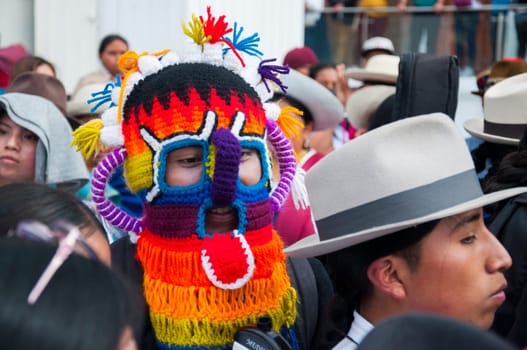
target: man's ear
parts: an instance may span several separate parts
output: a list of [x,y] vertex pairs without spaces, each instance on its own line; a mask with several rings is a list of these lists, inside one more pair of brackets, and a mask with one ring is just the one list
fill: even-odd
[[388,256],[382,257],[372,262],[369,266],[367,272],[368,277],[372,284],[380,291],[398,300],[404,299],[407,295],[406,289],[404,283],[399,277],[400,269],[404,267],[400,258],[389,254]]

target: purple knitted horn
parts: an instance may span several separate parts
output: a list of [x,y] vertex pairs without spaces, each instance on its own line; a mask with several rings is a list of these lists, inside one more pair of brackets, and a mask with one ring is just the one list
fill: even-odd
[[129,215],[120,209],[105,197],[104,191],[107,183],[113,171],[123,163],[127,155],[126,150],[122,147],[115,149],[102,159],[93,171],[93,174],[91,184],[91,190],[92,198],[96,206],[97,211],[109,222],[113,225],[125,231],[138,233],[142,231],[143,225],[141,221]]
[[233,135],[229,129],[221,128],[216,131],[212,134],[211,143],[216,147],[213,179],[211,193],[212,201],[213,205],[221,207],[230,206],[235,199],[241,154],[241,147],[237,138]]
[[280,178],[279,182],[271,194],[271,199],[273,212],[277,212],[286,199],[296,172],[296,161],[291,143],[287,137],[282,132],[276,122],[268,119],[266,124],[268,133],[268,139],[275,149],[275,154],[278,160],[280,173]]

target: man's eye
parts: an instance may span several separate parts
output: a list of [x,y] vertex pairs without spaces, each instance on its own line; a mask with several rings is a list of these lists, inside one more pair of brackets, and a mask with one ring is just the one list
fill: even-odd
[[255,149],[251,149],[246,148],[242,149],[242,153],[241,158],[242,161],[249,159],[249,158],[254,156],[258,153],[257,152]]
[[475,235],[471,235],[466,237],[460,240],[464,244],[470,244],[474,243],[477,239],[477,236]]
[[199,163],[202,161],[201,157],[191,157],[187,158],[179,159],[176,161],[182,164],[192,164]]

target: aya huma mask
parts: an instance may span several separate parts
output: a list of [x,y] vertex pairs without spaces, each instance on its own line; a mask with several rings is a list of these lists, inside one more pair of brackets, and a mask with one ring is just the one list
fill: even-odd
[[[290,144],[278,125],[287,126],[288,119],[277,106],[265,103],[271,95],[270,83],[283,87],[276,73],[287,73],[287,68],[270,64],[274,60],[261,60],[256,44],[259,39],[256,34],[242,40],[243,28],[230,29],[223,16],[215,19],[208,8],[207,18],[195,17],[184,30],[193,40],[181,50],[139,55],[129,52],[120,58],[120,67],[125,74],[121,86],[109,86],[101,96],[110,96],[115,105],[104,113],[101,121],[90,123],[77,133],[77,146],[86,153],[97,148],[97,143],[81,141],[98,139],[93,135],[100,133],[100,140],[108,146],[118,146],[93,172],[92,195],[99,211],[113,224],[139,235],[137,248],[138,258],[143,265],[145,296],[150,308],[152,322],[159,342],[169,346],[189,346],[222,347],[232,343],[233,336],[240,327],[254,323],[257,317],[266,314],[272,318],[275,330],[285,329],[291,332],[296,315],[296,295],[287,275],[281,239],[272,229],[272,217],[286,198],[295,173],[296,165]],[[103,197],[104,186],[112,170],[120,164],[124,164],[124,175],[130,188],[145,198],[143,220],[129,217]],[[167,163],[170,153],[189,148],[200,151],[200,175],[198,181],[182,186],[170,185],[166,174],[171,170]],[[239,174],[244,157],[242,150],[248,150],[256,154],[260,163],[260,179],[248,185],[241,181]],[[276,187],[271,188],[268,140],[278,155],[281,177]],[[235,223],[226,233],[207,229],[207,221],[225,217]],[[232,39],[225,36],[233,31]]]

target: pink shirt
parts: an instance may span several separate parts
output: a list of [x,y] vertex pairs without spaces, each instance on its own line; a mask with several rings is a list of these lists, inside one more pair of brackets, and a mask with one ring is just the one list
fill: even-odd
[[[274,226],[281,237],[285,245],[288,246],[305,237],[315,233],[315,227],[312,218],[310,208],[302,209],[296,209],[290,194],[276,216]],[[311,150],[302,159],[299,165],[307,172],[314,164],[324,157],[324,155]]]

